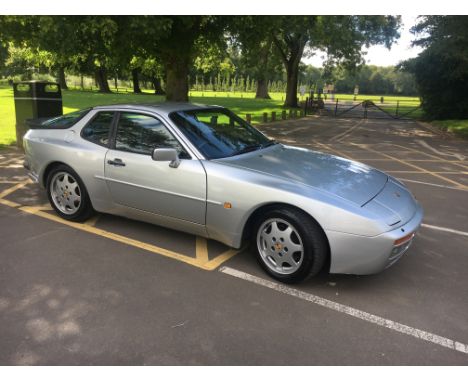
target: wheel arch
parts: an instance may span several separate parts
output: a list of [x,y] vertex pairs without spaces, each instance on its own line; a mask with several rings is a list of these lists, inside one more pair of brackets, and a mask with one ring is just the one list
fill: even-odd
[[268,203],[258,207],[251,213],[246,222],[243,229],[242,236],[242,243],[249,239],[256,221],[260,216],[266,212],[272,209],[279,208],[286,208],[292,210],[298,211],[308,216],[321,230],[326,242],[328,249],[328,258],[327,263],[323,266],[329,268],[330,264],[330,245],[329,240],[323,228],[317,220],[311,215],[309,213],[298,207],[287,203],[276,202],[272,203]]
[[64,165],[71,168],[72,170],[76,172],[72,167],[65,163],[60,161],[54,161],[47,164],[47,165],[44,170],[40,179],[41,186],[46,187],[47,183],[47,179],[50,173],[53,169],[54,168],[60,165]]

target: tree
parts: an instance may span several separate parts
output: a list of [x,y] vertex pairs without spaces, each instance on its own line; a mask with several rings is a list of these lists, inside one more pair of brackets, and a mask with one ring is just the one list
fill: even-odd
[[227,50],[217,44],[201,44],[198,48],[197,57],[195,58],[193,67],[194,71],[190,75],[194,77],[200,75],[204,83],[207,78],[213,77],[217,78],[218,74],[224,78],[233,73],[233,66]]
[[161,61],[157,56],[157,43],[161,37],[166,35],[170,27],[170,21],[167,17],[149,16],[114,16],[111,18],[115,21],[117,28],[114,38],[113,54],[116,65],[122,68],[129,68],[131,71],[134,93],[141,93],[139,82],[140,75],[145,75],[149,77],[155,88],[155,94],[165,94],[161,87],[161,78],[163,75],[163,71],[161,67]]
[[[66,88],[64,73],[64,68],[73,64],[81,69],[88,68],[93,71],[100,90],[104,92],[110,92],[107,80],[107,67],[110,66],[114,57],[115,39],[118,24],[109,16],[9,16],[3,21],[8,32],[8,37],[18,45],[24,44],[31,48],[52,53],[55,60],[54,65],[57,69],[57,76],[63,87]],[[63,40],[66,35],[66,41]]]
[[[55,71],[57,80],[63,89],[67,89],[64,70],[71,64],[72,58],[75,54],[74,48],[77,45],[75,29],[73,24],[69,22],[69,18],[62,16],[11,16],[9,20],[10,28],[13,30],[11,34],[11,40],[20,45],[24,45],[34,50],[49,52],[50,56],[50,61],[48,66]],[[63,44],[63,36],[67,35],[67,43]]]
[[468,95],[466,88],[468,81],[468,16],[425,16],[420,18],[418,24],[411,30],[419,37],[412,43],[427,48],[415,58],[402,63],[402,68],[413,74],[421,97],[421,104],[427,116],[433,119],[468,119]]
[[164,22],[167,26],[165,32],[149,43],[153,44],[152,49],[155,57],[161,58],[166,74],[166,99],[169,101],[178,101],[187,102],[188,98],[189,82],[188,78],[190,69],[199,50],[204,44],[224,44],[224,31],[225,27],[221,16],[167,16],[158,18],[157,22]]
[[143,62],[142,69],[142,74],[149,78],[152,84],[155,91],[154,94],[159,95],[164,95],[166,94],[162,87],[161,80],[164,76],[164,69],[161,63],[156,59],[152,57],[148,57]]
[[241,64],[247,69],[249,73],[256,81],[257,86],[256,91],[256,98],[269,99],[268,88],[269,81],[273,78],[275,73],[281,72],[281,62],[274,46],[273,35],[275,24],[270,16],[234,16],[230,18],[229,28],[232,38],[232,43],[238,46],[242,53]]
[[400,17],[388,16],[281,16],[275,18],[277,24],[274,35],[275,44],[283,61],[287,76],[287,84],[285,106],[297,107],[297,90],[299,63],[307,46],[311,50],[320,49],[327,52],[327,66],[341,64],[350,68],[362,62],[362,47],[374,44],[385,44],[388,48],[399,35],[397,31],[400,21]]
[[33,79],[33,73],[50,69],[53,61],[53,58],[51,53],[44,51],[40,51],[27,47],[17,47],[10,43],[8,50],[8,57],[5,62],[4,74],[9,77],[18,76],[23,80],[29,80]]

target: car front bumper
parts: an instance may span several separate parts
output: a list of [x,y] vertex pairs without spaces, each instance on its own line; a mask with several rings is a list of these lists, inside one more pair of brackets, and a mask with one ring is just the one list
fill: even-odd
[[[325,231],[330,243],[331,258],[330,273],[355,274],[359,275],[374,274],[382,271],[397,262],[409,248],[412,243],[414,235],[420,226],[423,216],[423,208],[418,204],[417,210],[411,219],[405,224],[395,229],[373,237],[368,237],[333,231]],[[403,242],[397,242],[403,238]]]

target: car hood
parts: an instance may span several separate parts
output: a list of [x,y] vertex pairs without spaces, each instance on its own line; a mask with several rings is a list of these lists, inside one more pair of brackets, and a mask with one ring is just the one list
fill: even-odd
[[364,164],[332,155],[300,148],[278,144],[268,148],[249,153],[216,160],[216,162],[256,171],[273,176],[300,183],[334,195],[362,206],[380,192],[384,187],[388,179],[387,175]]

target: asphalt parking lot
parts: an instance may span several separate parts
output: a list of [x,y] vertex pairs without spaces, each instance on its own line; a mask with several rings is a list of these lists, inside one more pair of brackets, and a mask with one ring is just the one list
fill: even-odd
[[399,262],[381,274],[370,276],[333,275],[323,274],[300,285],[286,286],[276,283],[261,271],[248,249],[234,250],[214,242],[147,224],[107,215],[98,215],[83,224],[64,222],[50,209],[44,191],[29,182],[22,165],[21,152],[9,149],[0,149],[0,365],[108,364],[271,365],[468,365],[468,277],[468,143],[451,137],[439,135],[417,122],[382,119],[369,120],[321,117],[308,117],[304,119],[263,125],[261,129],[271,137],[284,143],[328,152],[360,161],[390,173],[405,182],[425,208],[425,219],[412,247]]

